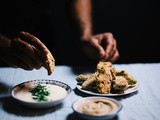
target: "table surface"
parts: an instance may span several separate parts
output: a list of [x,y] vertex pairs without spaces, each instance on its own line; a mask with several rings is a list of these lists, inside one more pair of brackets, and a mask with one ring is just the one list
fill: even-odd
[[[95,67],[82,67],[60,66],[56,66],[53,74],[50,76],[47,75],[47,71],[43,68],[39,70],[28,71],[18,68],[12,68],[6,67],[0,68],[0,120],[82,120],[77,116],[76,116],[71,107],[73,102],[78,99],[89,96],[89,95],[82,93],[76,89],[76,82],[75,78],[80,74],[86,74],[94,72]],[[112,97],[122,103],[122,109],[119,113],[114,119],[115,120],[156,120],[160,119],[160,80],[160,63],[137,63],[135,64],[112,64],[119,70],[124,70],[129,73],[137,79],[140,85],[139,91],[123,96]],[[44,110],[39,110],[29,109],[19,104],[11,98],[10,93],[11,88],[15,85],[29,80],[33,80],[35,79],[48,79],[61,81],[66,83],[74,90],[67,97],[64,101],[63,104],[55,108],[48,109]]]

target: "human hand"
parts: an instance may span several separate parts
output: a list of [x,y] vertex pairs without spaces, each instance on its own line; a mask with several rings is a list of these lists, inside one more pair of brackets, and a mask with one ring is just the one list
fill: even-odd
[[112,62],[116,61],[119,57],[119,53],[116,45],[116,41],[111,33],[104,33],[102,34],[92,35],[83,39],[82,42],[82,46],[84,51],[89,58],[103,61],[108,61]]
[[[38,69],[42,66],[43,62],[42,57],[46,55],[48,52],[49,51],[45,45],[36,37],[26,32],[20,32],[19,36],[15,38],[12,40],[5,37],[1,37],[0,39],[1,39],[0,41],[2,41],[0,46],[1,61],[3,61],[8,64],[8,65],[22,68],[26,70]],[[2,42],[3,44],[1,44]]]

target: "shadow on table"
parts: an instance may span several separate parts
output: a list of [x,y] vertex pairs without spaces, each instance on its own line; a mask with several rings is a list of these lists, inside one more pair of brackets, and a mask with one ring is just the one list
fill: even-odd
[[1,101],[3,101],[3,108],[6,112],[21,116],[39,116],[50,113],[54,112],[62,107],[62,104],[59,105],[54,108],[46,109],[40,109],[42,110],[37,109],[33,109],[25,107],[20,104],[15,100],[11,97],[5,97],[1,99],[0,100]]
[[[82,118],[79,116],[74,112],[73,113],[68,115],[67,120],[87,120],[83,118]],[[115,117],[111,119],[106,119],[109,120],[118,120],[118,115],[116,116]]]
[[78,90],[78,88],[76,88],[72,91],[74,91],[76,95],[80,96],[85,97],[91,96],[92,95],[86,94]]
[[[10,87],[5,84],[1,82],[0,83],[0,95],[5,94],[8,92]],[[1,81],[1,80],[0,79],[0,81]]]

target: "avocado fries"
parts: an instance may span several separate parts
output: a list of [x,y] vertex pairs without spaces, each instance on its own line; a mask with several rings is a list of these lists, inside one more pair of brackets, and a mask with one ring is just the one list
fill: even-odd
[[123,70],[121,71],[117,71],[114,66],[113,66],[111,62],[99,62],[97,65],[96,72],[90,75],[82,75],[82,74],[78,76],[77,77],[76,79],[79,85],[82,85],[82,89],[88,90],[94,92],[102,94],[117,93],[124,93],[125,90],[129,88],[134,86],[137,82],[131,75]]

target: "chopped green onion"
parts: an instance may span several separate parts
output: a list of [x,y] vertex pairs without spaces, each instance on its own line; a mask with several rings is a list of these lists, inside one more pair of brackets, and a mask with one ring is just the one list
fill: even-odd
[[48,96],[50,94],[49,91],[48,92],[46,86],[38,84],[39,85],[35,86],[32,90],[28,91],[31,92],[33,97],[32,98],[37,101],[39,102],[43,101],[47,101],[49,100],[45,97]]

